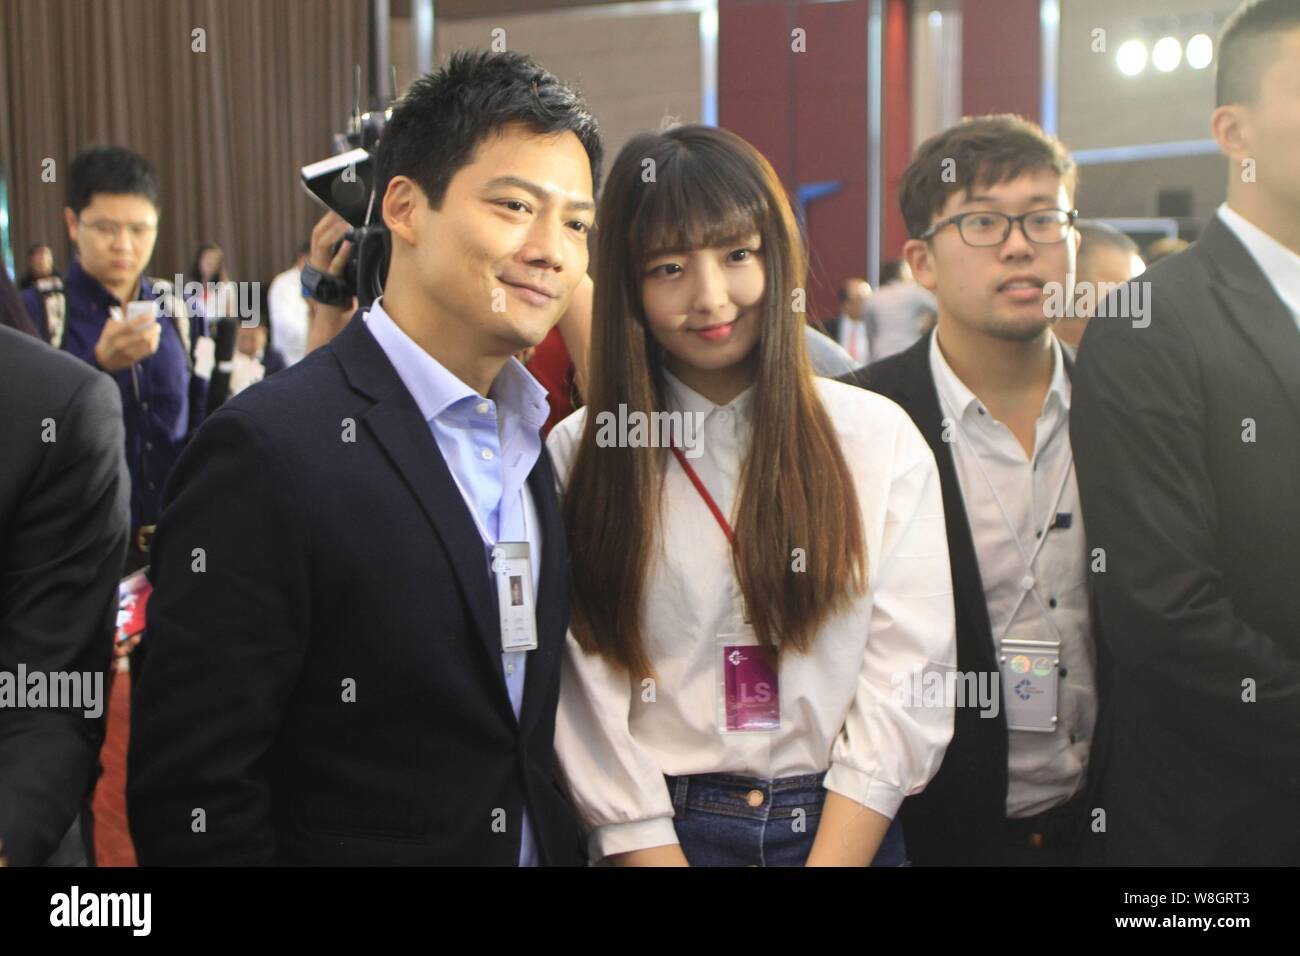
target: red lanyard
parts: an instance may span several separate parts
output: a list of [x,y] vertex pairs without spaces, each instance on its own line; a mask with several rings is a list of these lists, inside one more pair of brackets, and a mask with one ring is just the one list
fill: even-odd
[[708,507],[716,521],[734,550],[736,545],[734,532],[700,478],[689,463],[679,448],[673,447],[672,452],[704,502]]

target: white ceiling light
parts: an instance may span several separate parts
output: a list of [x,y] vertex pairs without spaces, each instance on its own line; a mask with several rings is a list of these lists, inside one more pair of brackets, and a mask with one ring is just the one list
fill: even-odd
[[1182,49],[1178,40],[1170,36],[1165,36],[1156,42],[1152,50],[1151,58],[1153,66],[1161,72],[1171,72],[1181,63]]
[[1145,69],[1147,58],[1147,50],[1144,44],[1138,40],[1130,40],[1121,45],[1117,54],[1117,65],[1124,74],[1130,76],[1136,76]]
[[1211,62],[1213,57],[1213,41],[1207,34],[1201,33],[1189,38],[1186,48],[1186,54],[1188,65],[1197,70],[1206,68]]

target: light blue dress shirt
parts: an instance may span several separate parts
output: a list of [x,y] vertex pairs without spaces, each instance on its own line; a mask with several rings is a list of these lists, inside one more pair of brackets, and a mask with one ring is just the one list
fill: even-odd
[[[482,534],[494,541],[530,542],[534,594],[538,594],[541,548],[541,533],[527,479],[542,451],[541,429],[550,413],[546,390],[513,358],[507,362],[492,384],[487,398],[478,394],[413,341],[384,311],[381,298],[372,305],[364,317],[368,328],[417,404]],[[522,706],[527,659],[527,651],[502,652],[502,664],[508,695],[517,720]],[[522,825],[520,866],[536,866],[537,853],[526,811]],[[485,570],[491,567],[486,542],[483,553]]]

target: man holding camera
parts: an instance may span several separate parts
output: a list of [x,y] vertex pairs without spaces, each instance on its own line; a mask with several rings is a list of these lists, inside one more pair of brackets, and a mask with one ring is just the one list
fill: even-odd
[[[416,81],[395,109],[377,147],[377,197],[393,248],[383,297],[301,362],[228,402],[206,423],[179,462],[157,538],[150,617],[152,656],[135,704],[128,777],[129,818],[139,858],[143,864],[417,864],[580,865],[586,861],[577,821],[557,782],[553,742],[561,653],[567,627],[567,553],[553,474],[538,432],[548,413],[544,392],[511,356],[540,342],[564,312],[586,269],[601,148],[595,121],[575,94],[531,60],[517,54],[459,54],[442,70]],[[525,614],[511,604],[511,576],[522,577]]]

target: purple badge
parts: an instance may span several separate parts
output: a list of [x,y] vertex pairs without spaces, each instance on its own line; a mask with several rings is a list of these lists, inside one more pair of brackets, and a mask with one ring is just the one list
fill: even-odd
[[725,695],[726,730],[731,731],[774,731],[780,728],[779,688],[777,675],[765,659],[759,646],[730,644],[722,646]]

